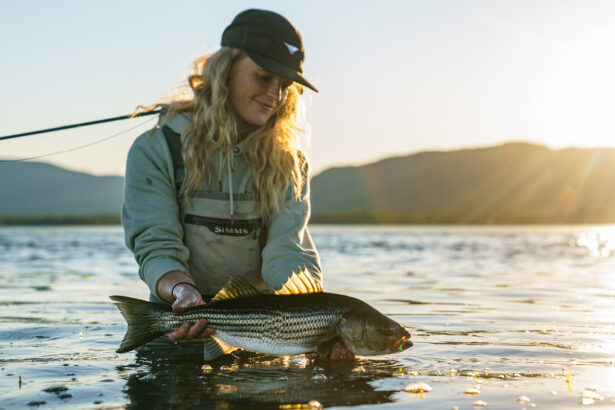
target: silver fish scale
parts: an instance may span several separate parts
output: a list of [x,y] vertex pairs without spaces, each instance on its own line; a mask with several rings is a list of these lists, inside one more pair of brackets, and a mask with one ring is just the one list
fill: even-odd
[[275,311],[269,311],[253,312],[248,315],[241,315],[229,320],[230,313],[210,316],[211,325],[216,329],[216,335],[229,344],[241,346],[248,349],[273,354],[294,354],[316,349],[319,344],[334,337],[337,333],[337,324],[343,312],[330,310],[310,311],[304,309],[283,312]]
[[294,348],[305,350],[305,348],[314,349],[322,342],[332,338],[337,334],[337,325],[342,315],[347,309],[340,307],[323,306],[323,307],[297,306],[293,309],[283,311],[265,308],[246,311],[241,311],[230,309],[203,309],[199,312],[178,316],[171,314],[166,314],[163,320],[168,329],[174,329],[183,321],[194,322],[202,318],[207,318],[208,322],[216,331],[216,335],[228,343],[235,345],[239,345],[266,353],[281,353],[292,354]]
[[259,335],[267,337],[289,340],[303,339],[312,335],[316,335],[336,325],[342,313],[330,310],[315,310],[310,311],[302,309],[281,312],[281,311],[263,309],[244,313],[239,313],[231,311],[222,311],[212,312],[207,315],[208,320],[215,329],[231,333],[249,335]]

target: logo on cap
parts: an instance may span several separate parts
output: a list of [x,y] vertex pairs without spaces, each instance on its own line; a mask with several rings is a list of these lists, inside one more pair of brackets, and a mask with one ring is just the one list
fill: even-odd
[[284,45],[288,48],[289,52],[291,55],[299,51],[299,48],[288,43],[284,42]]

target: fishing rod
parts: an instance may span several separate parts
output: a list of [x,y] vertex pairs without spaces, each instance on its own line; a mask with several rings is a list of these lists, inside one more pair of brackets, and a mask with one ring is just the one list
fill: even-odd
[[0,159],[0,165],[4,163],[22,162],[30,160],[43,158],[49,156],[75,151],[87,147],[92,146],[111,139],[124,134],[144,125],[152,121],[149,119],[142,123],[136,125],[128,129],[112,135],[86,144],[71,148],[59,151],[29,157],[17,159]]
[[139,117],[152,115],[160,113],[162,109],[152,111],[148,112],[144,112],[136,114],[126,115],[109,118],[86,122],[75,124],[67,125],[63,126],[28,132],[16,134],[0,137],[0,141],[15,138],[57,131],[92,125],[109,122]]

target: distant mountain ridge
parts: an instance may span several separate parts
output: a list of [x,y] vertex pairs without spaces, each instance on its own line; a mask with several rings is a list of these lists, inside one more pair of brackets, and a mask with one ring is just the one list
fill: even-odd
[[[582,149],[572,148],[556,150],[528,143],[510,143],[499,146],[451,151],[432,151],[385,159],[371,164],[328,169],[313,178],[311,187],[312,209],[312,222],[471,223],[600,223],[615,222],[615,190],[611,189],[615,181],[615,149]],[[70,171],[44,162],[0,163],[0,216],[77,215],[114,214],[118,222],[123,194],[123,177],[115,176],[102,177]]]
[[80,215],[114,213],[119,213],[122,203],[124,178],[119,176],[96,176],[85,173],[72,171],[46,163],[36,162],[9,162],[0,164],[0,215]]
[[424,152],[384,160],[358,167],[331,168],[314,177],[312,183],[312,209],[314,221],[327,222],[331,221],[418,222],[472,223],[497,222],[584,222],[593,223],[615,221],[615,190],[611,189],[615,181],[615,149],[581,149],[573,148],[554,150],[538,145],[523,143],[509,143],[500,146],[452,151]]

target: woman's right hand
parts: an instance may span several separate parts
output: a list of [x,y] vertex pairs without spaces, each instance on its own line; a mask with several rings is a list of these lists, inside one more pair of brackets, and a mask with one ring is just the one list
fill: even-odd
[[[214,329],[207,326],[207,319],[200,319],[193,325],[187,322],[185,322],[177,329],[169,333],[168,336],[172,343],[176,343],[181,340],[199,339],[203,339],[208,337],[214,333]],[[173,292],[176,297],[172,307],[173,313],[180,313],[189,307],[201,305],[205,304],[200,293],[195,287],[185,284],[178,284]]]
[[[159,297],[168,302],[172,302],[172,309],[174,313],[180,313],[192,306],[204,305],[205,304],[200,293],[196,287],[187,283],[194,284],[193,280],[183,272],[179,271],[171,271],[162,276],[158,283],[157,288]],[[168,334],[170,341],[176,343],[181,340],[199,339],[203,339],[208,337],[214,333],[214,329],[207,326],[207,319],[201,319],[191,326],[189,322],[184,322],[180,327]]]

